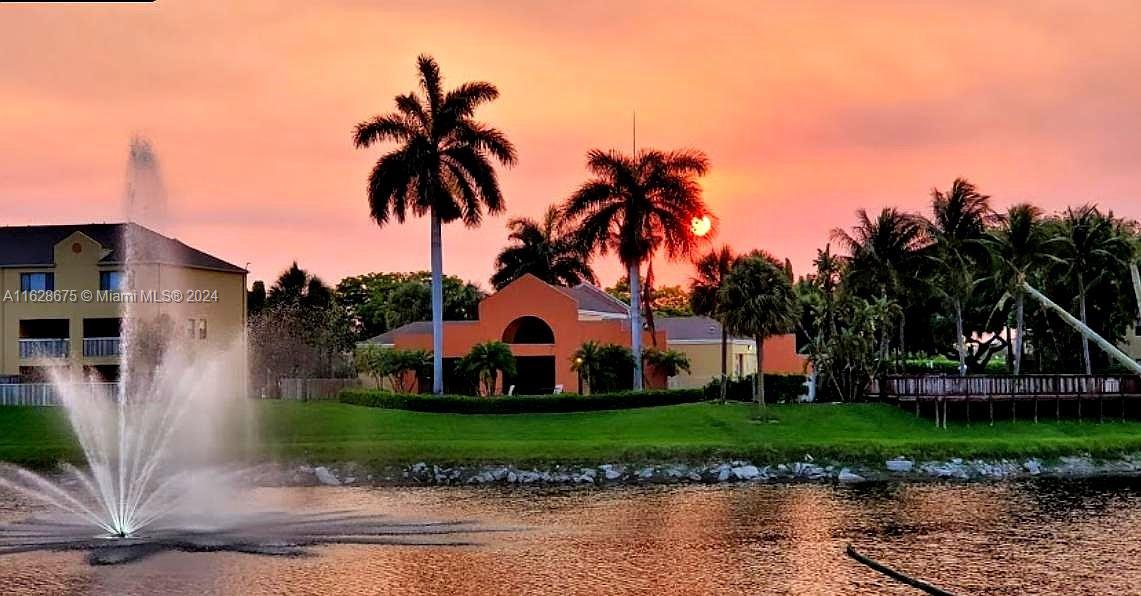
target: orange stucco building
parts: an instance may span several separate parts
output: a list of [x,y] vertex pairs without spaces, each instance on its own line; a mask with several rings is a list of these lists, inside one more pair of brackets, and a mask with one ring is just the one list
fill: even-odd
[[[467,354],[475,344],[490,341],[502,341],[508,344],[517,360],[517,374],[503,381],[503,391],[514,385],[516,394],[550,394],[557,386],[567,392],[578,392],[578,374],[571,369],[573,353],[586,341],[630,346],[629,307],[593,285],[583,284],[569,288],[550,285],[531,275],[525,275],[482,301],[478,308],[478,321],[444,321],[445,393],[465,383],[454,372],[455,362]],[[720,348],[720,328],[716,326],[713,340],[704,336],[716,322],[700,317],[689,317],[691,324],[681,326],[659,325],[654,338],[645,330],[642,345],[659,345],[686,352],[707,349],[712,340]],[[368,342],[396,348],[432,350],[431,322],[423,321],[409,324],[373,338]],[[796,355],[791,335],[766,341],[766,372],[803,372],[803,360]],[[674,383],[653,368],[646,370],[647,388],[664,388]],[[708,380],[714,373],[695,370],[686,376]],[[748,374],[756,363],[743,360],[751,369],[738,372]],[[673,328],[679,337],[670,337],[667,328]],[[752,340],[736,339],[752,344]]]

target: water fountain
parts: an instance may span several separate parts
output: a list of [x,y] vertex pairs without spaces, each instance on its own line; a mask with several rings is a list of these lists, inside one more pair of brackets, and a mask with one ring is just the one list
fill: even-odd
[[[0,487],[15,491],[49,508],[52,515],[0,526],[0,554],[42,550],[87,550],[92,564],[123,563],[165,550],[226,550],[275,555],[299,554],[307,546],[332,542],[366,544],[457,544],[456,535],[478,531],[469,523],[411,523],[342,511],[308,515],[251,509],[240,495],[247,470],[229,463],[238,460],[241,432],[251,413],[244,399],[244,346],[240,341],[217,353],[198,349],[162,321],[180,320],[179,305],[144,305],[129,301],[121,303],[122,341],[120,375],[113,392],[103,395],[64,372],[51,380],[88,465],[83,468],[63,463],[60,474],[51,477],[0,462]],[[159,225],[164,209],[149,209],[147,195],[161,198],[162,187],[151,145],[138,139],[131,144],[126,213],[147,213],[149,225]],[[126,225],[122,241],[125,277],[132,290],[144,289],[157,278],[144,271],[150,263],[165,261],[136,226]]]

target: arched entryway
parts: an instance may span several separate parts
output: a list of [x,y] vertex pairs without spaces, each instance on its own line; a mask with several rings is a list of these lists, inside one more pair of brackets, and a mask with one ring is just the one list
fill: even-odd
[[[548,394],[554,390],[556,374],[555,357],[551,355],[534,355],[516,356],[516,373],[505,380],[504,389],[505,391],[513,385],[515,395],[525,395]],[[502,341],[511,345],[551,345],[555,343],[554,333],[550,326],[541,318],[527,315],[516,319],[506,326],[502,335]]]
[[505,329],[502,336],[502,341],[509,344],[553,344],[555,340],[553,330],[543,319],[533,316],[523,316],[512,321]]

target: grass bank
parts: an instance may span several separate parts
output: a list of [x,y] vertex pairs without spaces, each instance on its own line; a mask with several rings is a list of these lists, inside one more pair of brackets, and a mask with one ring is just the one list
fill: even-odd
[[[256,458],[330,463],[351,461],[374,466],[422,461],[441,463],[499,463],[524,464],[724,458],[739,457],[761,462],[792,461],[810,453],[815,457],[850,462],[876,461],[900,455],[918,458],[976,457],[997,458],[1048,457],[1087,452],[1098,457],[1141,451],[1141,422],[1005,422],[954,426],[947,430],[936,429],[930,420],[881,404],[769,406],[770,422],[754,422],[752,405],[700,403],[616,411],[545,414],[480,415],[439,414],[380,409],[336,403],[263,402],[256,407],[260,429]],[[0,408],[0,460],[43,467],[59,461],[79,461],[80,455],[58,408]]]

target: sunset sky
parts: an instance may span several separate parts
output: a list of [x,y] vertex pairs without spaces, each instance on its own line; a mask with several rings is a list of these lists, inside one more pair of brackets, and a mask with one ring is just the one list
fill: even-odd
[[[929,190],[966,175],[1001,206],[1030,200],[1050,210],[1093,201],[1130,217],[1141,217],[1141,6],[1134,2],[869,2],[514,2],[434,0],[430,2],[203,2],[160,0],[152,5],[0,5],[0,223],[7,225],[121,220],[128,142],[135,133],[150,138],[162,163],[172,216],[161,231],[251,270],[252,279],[271,278],[295,259],[333,284],[346,274],[428,268],[428,222],[420,219],[380,230],[368,218],[364,183],[380,149],[354,150],[350,139],[354,123],[393,108],[393,96],[415,88],[415,55],[428,52],[438,59],[449,86],[473,79],[494,82],[502,96],[478,115],[504,131],[518,147],[519,164],[500,173],[510,215],[536,216],[585,180],[584,155],[592,147],[630,149],[632,112],[637,112],[639,146],[701,148],[714,166],[704,182],[706,199],[722,222],[719,241],[789,257],[802,274],[832,227],[851,225],[857,207],[926,209]],[[487,285],[494,257],[504,241],[506,217],[490,218],[476,231],[452,224],[445,232],[445,271]],[[656,265],[659,282],[686,282],[689,265]],[[596,262],[605,283],[613,283],[619,268],[611,257]]]

